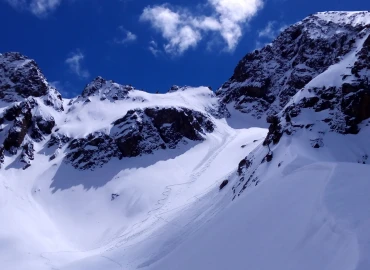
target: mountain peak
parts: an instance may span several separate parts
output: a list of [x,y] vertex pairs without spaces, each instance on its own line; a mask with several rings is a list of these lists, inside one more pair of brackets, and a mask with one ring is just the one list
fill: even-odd
[[18,52],[8,52],[0,55],[0,100],[8,103],[17,102],[22,102],[26,98],[34,97],[43,99],[43,103],[48,106],[52,107],[57,111],[63,111],[62,96],[54,87],[50,86],[40,69],[35,61]]
[[85,88],[82,93],[82,97],[86,98],[90,96],[98,96],[103,100],[108,98],[109,99],[114,100],[123,99],[127,98],[127,93],[135,88],[130,85],[121,85],[111,80],[107,80],[100,76],[98,76],[88,84]]
[[35,61],[17,52],[7,52],[9,53],[0,54],[0,98],[4,101],[11,102],[18,101],[23,98],[26,98],[31,96],[35,97],[39,97],[47,94],[48,89],[48,85],[44,77]]
[[[359,56],[356,51],[361,51],[365,39],[370,33],[370,12],[326,12],[314,14],[284,30],[271,44],[247,54],[239,63],[235,69],[233,75],[217,92],[224,102],[233,106],[238,110],[258,118],[274,115],[283,109],[292,97],[312,81],[320,74],[346,59],[346,69],[331,74],[331,78],[336,81],[342,81],[342,75],[350,70],[354,71],[343,79],[350,78],[355,73],[361,76],[360,71],[356,71],[355,64]],[[353,58],[345,58],[351,53]],[[361,69],[366,66],[356,65]]]

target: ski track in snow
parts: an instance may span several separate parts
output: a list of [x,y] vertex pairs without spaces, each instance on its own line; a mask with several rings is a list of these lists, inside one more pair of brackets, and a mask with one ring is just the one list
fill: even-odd
[[[215,189],[219,184],[220,182],[234,173],[235,169],[232,170],[218,179],[215,179],[213,184],[212,184],[198,193],[186,199],[186,202],[175,207],[169,208],[170,204],[169,198],[174,197],[195,182],[208,170],[212,163],[237,137],[240,133],[237,131],[231,130],[228,132],[224,132],[221,137],[221,141],[217,143],[210,143],[210,148],[202,159],[193,169],[188,178],[189,180],[185,182],[172,185],[166,185],[162,194],[162,198],[158,199],[155,208],[147,212],[146,218],[131,226],[131,229],[123,234],[113,238],[110,242],[115,244],[108,244],[106,248],[102,247],[83,250],[75,250],[52,252],[45,252],[40,255],[46,262],[46,264],[51,266],[55,269],[59,269],[54,265],[53,265],[47,255],[71,253],[80,254],[84,254],[81,259],[93,256],[105,256],[106,252],[111,252],[120,248],[131,246],[130,242],[135,239],[145,234],[149,235],[140,240],[136,244],[158,236],[159,235],[153,234],[157,225],[162,223],[177,227],[179,229],[183,229],[189,224],[180,225],[166,219],[163,215],[170,213],[175,216],[178,211],[183,211],[188,208],[197,201],[201,200],[199,197],[204,195]],[[123,268],[123,267],[120,263],[115,261],[116,264]],[[197,218],[203,214],[199,213],[195,218]],[[217,210],[210,215],[213,216],[217,211]],[[174,190],[177,190],[176,194],[174,194]],[[213,140],[217,140],[216,136]],[[165,205],[168,208],[164,209]]]
[[[191,184],[197,181],[197,180],[210,166],[213,160],[239,135],[235,132],[231,137],[229,133],[225,133],[219,146],[212,149],[207,154],[197,166],[193,171],[190,176],[190,180],[182,183],[171,185],[167,185],[162,193],[163,197],[157,201],[155,209],[150,210],[147,214],[147,218],[133,225],[131,230],[123,235],[116,238],[119,239],[125,236],[124,240],[119,240],[119,242],[112,248],[105,251],[111,251],[116,248],[118,248],[125,244],[127,241],[144,233],[152,227],[147,225],[145,230],[137,232],[133,235],[130,235],[132,232],[138,230],[144,223],[150,219],[153,212],[155,219],[152,223],[153,226],[160,220],[170,223],[166,220],[159,216],[167,212],[163,212],[158,215],[154,214],[164,207],[166,202],[170,196],[172,192],[174,187],[179,187]],[[185,205],[177,207],[181,208]],[[191,197],[196,199],[196,196]]]

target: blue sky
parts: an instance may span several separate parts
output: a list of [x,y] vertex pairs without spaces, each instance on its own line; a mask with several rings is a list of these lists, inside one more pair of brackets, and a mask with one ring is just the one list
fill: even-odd
[[130,84],[137,88],[152,92],[156,91],[165,92],[174,84],[195,86],[206,85],[216,89],[231,76],[238,61],[248,52],[267,43],[287,25],[294,23],[315,12],[331,10],[365,10],[370,8],[367,0],[203,0],[196,1],[188,0],[56,0],[0,0],[0,25],[2,25],[0,37],[0,52],[18,51],[36,60],[49,81],[54,83],[65,96],[71,96],[81,93],[85,85],[98,75],[123,84]]

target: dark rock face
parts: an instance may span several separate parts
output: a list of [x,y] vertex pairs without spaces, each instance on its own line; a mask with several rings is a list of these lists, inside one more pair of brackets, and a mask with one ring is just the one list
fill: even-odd
[[[39,108],[38,103],[33,98],[29,98],[24,101],[18,104],[14,105],[5,111],[3,117],[3,121],[12,122],[7,124],[10,126],[8,133],[3,135],[5,139],[3,143],[5,150],[12,154],[16,154],[18,149],[22,144],[27,134],[36,142],[40,142],[44,139],[44,135],[49,135],[51,131],[55,124],[53,117],[49,116],[49,117],[35,113]],[[5,133],[5,129],[4,131],[0,131],[0,134]]]
[[121,152],[123,157],[133,157],[138,156],[144,154],[150,154],[154,151],[160,149],[165,149],[166,145],[149,117],[141,110],[131,110],[122,118],[114,122],[114,127],[111,132],[111,134],[115,140],[118,147]]
[[213,132],[214,126],[207,116],[201,113],[184,108],[147,108],[143,110],[134,110],[130,111],[122,118],[114,122],[115,127],[112,134],[116,141],[118,146],[124,157],[130,157],[151,153],[155,150],[168,148],[172,149],[176,147],[180,141],[186,142],[185,139],[196,141],[203,140],[202,134],[206,132]]
[[[299,124],[294,118],[301,114],[304,109],[312,110],[317,113],[326,111],[325,116],[321,121],[327,124],[331,131],[337,132],[343,134],[356,134],[360,131],[359,124],[365,120],[370,118],[370,87],[366,85],[367,78],[364,78],[362,82],[357,79],[352,83],[346,83],[341,86],[342,87],[318,88],[309,89],[310,93],[316,95],[309,99],[305,98],[301,99],[299,103],[290,105],[283,111],[279,114],[281,118],[277,116],[279,123],[279,127],[275,124],[270,126],[270,130],[275,130],[274,134],[280,134],[285,133],[290,135],[298,129],[300,129],[308,124]],[[314,144],[316,149],[322,144]],[[362,70],[363,73],[370,72],[370,70]],[[292,118],[292,121],[287,121],[287,118]]]
[[35,61],[31,60],[24,56],[18,53],[6,53],[1,55],[0,56],[0,98],[6,101],[11,102],[18,101],[17,96],[25,98],[30,97],[28,96],[40,97],[48,93],[48,86]]
[[16,154],[17,150],[21,145],[28,131],[32,124],[32,116],[31,109],[34,104],[31,102],[24,102],[18,107],[12,109],[12,113],[5,113],[5,119],[12,119],[11,116],[15,116],[14,119],[13,125],[10,129],[4,141],[4,149],[12,154]]
[[[20,160],[30,166],[33,155],[33,142],[41,142],[47,136],[51,134],[55,124],[54,118],[47,112],[43,108],[44,105],[51,107],[57,112],[63,112],[63,101],[61,95],[56,89],[49,85],[47,81],[41,72],[35,61],[19,53],[14,53],[10,53],[0,54],[0,101],[9,103],[9,105],[0,116],[0,122],[2,126],[0,130],[0,136],[3,150],[13,155],[20,149],[22,149]],[[5,160],[0,159],[0,163]]]
[[273,158],[273,152],[269,152],[265,157],[264,161],[269,162],[271,162]]
[[120,153],[117,146],[115,142],[111,137],[107,135],[102,133],[97,132],[87,136],[86,138],[76,139],[72,140],[68,147],[69,150],[71,150],[66,156],[65,160],[77,169],[83,170],[92,169],[103,166],[105,164],[113,157],[120,157]]
[[154,125],[164,142],[171,148],[175,148],[178,142],[185,137],[190,140],[195,141],[201,140],[204,138],[200,135],[206,132],[213,132],[214,126],[212,122],[204,115],[198,112],[189,109],[183,108],[179,109],[175,108],[165,108],[161,109],[153,108],[147,108],[143,111],[147,116],[151,118]]
[[5,154],[5,150],[3,146],[0,146],[0,170],[2,166],[2,165],[4,162]]
[[50,138],[50,139],[47,144],[47,147],[50,148],[54,147],[55,148],[55,152],[49,157],[49,160],[54,160],[59,154],[63,146],[67,144],[67,143],[72,139],[67,136],[56,131],[56,132],[51,135]]
[[121,195],[114,193],[112,194],[111,195],[111,201],[115,200],[116,199]]
[[239,165],[238,170],[239,181],[238,181],[234,184],[232,188],[234,196],[233,201],[236,197],[241,195],[247,187],[253,186],[257,186],[258,185],[260,180],[259,179],[255,174],[259,164],[263,163],[266,159],[258,160],[253,153],[252,153],[244,159],[240,161]]
[[283,134],[282,129],[279,118],[276,116],[272,116],[268,118],[268,122],[272,125],[270,125],[268,134],[263,143],[264,146],[271,144],[271,143],[276,144],[279,142]]
[[31,166],[31,161],[34,160],[34,146],[32,142],[26,142],[22,147],[21,162],[25,163],[24,170]]
[[[103,165],[113,158],[134,157],[140,156],[146,154],[151,154],[158,150],[167,148],[174,149],[181,143],[187,143],[187,140],[196,141],[204,140],[202,135],[208,132],[213,132],[214,126],[207,116],[201,113],[184,108],[147,108],[128,111],[126,115],[114,122],[110,135],[98,132],[89,135],[85,138],[77,139],[72,140],[68,146],[69,152],[66,157],[66,162],[71,164],[76,168],[82,170],[90,169],[92,170]],[[49,142],[48,146],[62,145],[68,138],[59,136],[53,136]]]
[[[349,13],[330,12],[313,15],[298,23],[286,29],[272,44],[248,54],[242,59],[234,71],[234,75],[216,92],[224,103],[233,103],[235,108],[258,118],[267,115],[267,121],[270,125],[268,134],[264,142],[265,146],[277,144],[284,134],[290,135],[307,126],[310,132],[315,121],[308,123],[297,117],[311,110],[324,116],[319,121],[326,123],[331,131],[343,134],[356,134],[360,131],[359,124],[370,117],[370,25],[360,21],[363,16],[368,16],[369,12]],[[318,139],[311,144],[315,148],[323,147],[319,134]],[[334,76],[333,71],[329,72],[330,68],[335,66],[338,71]],[[350,58],[351,62],[341,63],[346,57]],[[291,97],[296,96],[293,101]]]
[[56,147],[61,148],[72,139],[63,134],[58,133],[54,133],[52,134],[47,146],[49,147],[49,148],[53,146],[58,146]]
[[[370,88],[361,88],[348,84],[343,87],[332,87],[328,89],[324,89],[314,88],[309,91],[317,96],[309,98],[302,98],[298,103],[288,106],[281,112],[277,115],[268,118],[270,122],[269,132],[264,142],[264,145],[277,144],[280,140],[283,134],[292,135],[298,130],[307,129],[311,130],[313,123],[308,124],[302,119],[297,121],[296,117],[302,114],[306,110],[311,110],[317,113],[326,111],[321,121],[329,126],[330,131],[342,134],[356,134],[360,131],[359,124],[365,120],[370,119]],[[323,146],[322,139],[319,138],[311,142],[312,147],[319,148]]]
[[230,182],[228,180],[224,180],[220,185],[219,190],[221,190]]
[[[355,41],[370,32],[366,25],[345,23],[326,20],[320,15],[313,15],[283,31],[272,44],[248,54],[240,61],[235,70],[233,75],[217,92],[224,103],[234,103],[234,107],[244,113],[248,113],[257,118],[278,113],[298,91],[304,87],[314,78],[323,72],[330,66],[340,61],[342,57],[351,51],[355,45]],[[369,38],[365,43],[364,48],[359,54],[359,61],[351,71],[361,77],[360,71],[369,65],[368,52],[365,47],[370,46]],[[321,104],[323,109],[329,104]]]
[[241,176],[247,168],[248,169],[251,165],[251,161],[250,161],[246,158],[242,160],[241,160],[238,166],[238,175]]
[[63,110],[62,98],[59,92],[48,84],[48,83],[34,60],[30,59],[20,53],[10,52],[8,53],[0,54],[0,100],[11,103],[12,102],[21,101],[25,98],[32,97],[42,97],[45,104],[48,106],[54,107],[55,110],[59,111]]

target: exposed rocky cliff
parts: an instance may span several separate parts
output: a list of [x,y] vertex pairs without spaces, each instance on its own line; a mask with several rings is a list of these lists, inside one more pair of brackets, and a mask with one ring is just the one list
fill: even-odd
[[[284,173],[285,165],[300,155],[313,160],[367,163],[370,150],[368,142],[370,118],[370,12],[327,12],[310,16],[301,22],[288,28],[271,45],[247,55],[239,64],[233,77],[217,93],[227,103],[234,104],[237,109],[257,117],[265,116],[270,125],[268,134],[261,147],[255,150],[239,163],[239,180],[233,189],[236,196],[241,194],[247,187],[257,185],[261,179],[266,177],[271,166],[276,166]],[[254,82],[257,88],[251,88]]]
[[68,145],[69,152],[66,157],[68,161],[76,168],[83,169],[93,169],[98,166],[102,166],[112,158],[134,157],[148,154],[152,154],[157,150],[172,149],[176,148],[179,144],[186,144],[190,141],[199,141],[203,140],[206,133],[213,132],[214,126],[211,120],[204,114],[184,108],[173,108],[175,107],[163,108],[155,107],[150,108],[131,110],[123,117],[114,121],[110,134],[105,134],[101,132],[97,132],[90,134],[85,138],[75,139]]
[[[369,13],[365,12],[350,13],[342,12],[327,12],[313,15],[287,28],[270,44],[259,50],[249,53],[238,63],[233,75],[217,92],[224,103],[231,104],[237,109],[258,118],[264,117],[278,113],[298,91],[302,89],[316,77],[334,65],[342,62],[346,55],[355,49],[361,50],[368,43],[358,44],[370,34]],[[366,52],[359,52],[358,59],[362,64],[355,61],[349,63],[347,75],[356,75],[357,81],[350,81],[345,77],[341,77],[346,85],[354,85],[355,88],[366,83],[361,77],[367,68],[365,64]]]

